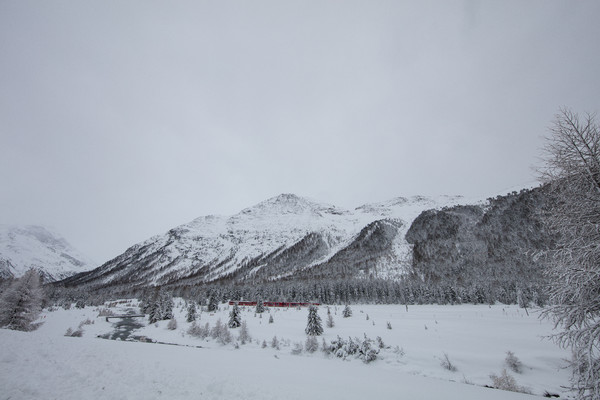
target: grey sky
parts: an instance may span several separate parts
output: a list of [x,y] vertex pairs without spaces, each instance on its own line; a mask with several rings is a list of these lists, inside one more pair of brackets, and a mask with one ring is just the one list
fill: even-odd
[[32,223],[52,226],[74,245],[101,263],[135,243],[204,214],[229,214],[279,193],[291,192],[349,208],[402,195],[462,194],[468,196],[485,196],[532,184],[542,137],[560,105],[591,112],[600,111],[600,23],[600,1],[212,1],[43,1],[1,0],[0,9],[0,223]]

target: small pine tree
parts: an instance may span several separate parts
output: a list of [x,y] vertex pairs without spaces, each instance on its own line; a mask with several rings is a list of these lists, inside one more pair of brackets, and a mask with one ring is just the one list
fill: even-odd
[[240,312],[239,308],[237,304],[234,304],[232,310],[229,315],[229,319],[228,326],[231,328],[236,328],[240,326],[241,326],[241,319]]
[[314,353],[317,349],[318,351],[319,344],[315,336],[309,336],[306,341],[305,346],[304,346],[306,351],[310,353]]
[[251,341],[251,337],[249,333],[246,321],[241,322],[241,326],[238,338],[243,346],[245,343]]
[[271,347],[276,349],[278,350],[280,349],[279,345],[279,341],[277,337],[278,336],[274,336],[271,342]]
[[344,318],[348,318],[348,317],[352,316],[352,311],[348,304],[346,305],[343,311],[343,316]]
[[188,306],[187,310],[187,314],[186,318],[187,322],[191,322],[196,321],[197,315],[197,311],[196,307],[195,302],[191,301]]
[[335,325],[333,318],[331,313],[329,313],[327,317],[326,326],[329,328],[333,328]]
[[259,314],[264,312],[265,310],[264,303],[261,298],[257,303],[255,312]]
[[215,296],[211,296],[208,301],[208,305],[207,308],[209,312],[213,312],[217,310],[218,306],[218,301]]
[[168,320],[173,318],[173,310],[174,304],[172,296],[166,292],[162,292],[159,297],[160,297],[159,303],[161,318],[163,320]]
[[310,336],[320,336],[323,332],[323,328],[321,323],[321,319],[317,312],[317,306],[310,306],[309,311],[307,325],[305,329],[306,334]]
[[271,316],[270,314],[269,321],[267,322],[271,323],[275,322],[274,321],[272,314]]

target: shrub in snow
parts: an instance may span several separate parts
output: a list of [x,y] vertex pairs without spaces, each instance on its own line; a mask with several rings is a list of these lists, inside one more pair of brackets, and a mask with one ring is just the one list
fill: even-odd
[[393,352],[399,356],[399,357],[403,357],[405,354],[405,353],[404,349],[399,347],[400,346],[395,346],[393,350]]
[[222,344],[226,344],[230,343],[233,339],[231,334],[227,327],[222,323],[220,319],[218,319],[215,325],[211,330],[210,336],[217,341]]
[[229,315],[229,319],[228,324],[229,328],[236,328],[240,326],[241,326],[241,319],[240,312],[239,308],[237,304],[234,304],[232,310]]
[[531,392],[528,388],[518,385],[515,379],[504,369],[503,370],[500,376],[494,374],[490,375],[494,387],[498,389],[529,394],[531,394]]
[[177,328],[177,322],[175,318],[173,317],[169,322],[167,326],[167,329],[172,330],[176,330]]
[[251,341],[251,337],[249,333],[246,321],[243,321],[241,325],[240,331],[238,337],[242,345],[246,344],[247,342]]
[[267,322],[271,323],[275,322],[274,321],[272,314],[271,316],[270,314],[269,321]]
[[387,325],[387,329],[391,330],[392,328],[391,324],[388,320]]
[[329,328],[333,328],[335,325],[333,318],[331,313],[328,313],[326,324],[327,327]]
[[79,309],[81,309],[85,308],[85,301],[81,299],[80,299],[75,303],[75,307]]
[[64,336],[71,336],[73,332],[72,328],[69,327],[65,333]]
[[262,348],[266,348],[267,346],[266,340],[263,340],[262,344],[261,345]]
[[441,359],[440,364],[443,368],[448,370],[449,371],[453,372],[457,371],[457,367],[450,361],[447,353],[444,353],[442,358]]
[[507,351],[505,361],[505,363],[513,372],[518,373],[522,373],[522,364],[520,360],[515,356],[513,352],[509,351]]
[[274,336],[271,342],[271,347],[276,349],[279,350],[280,348],[280,344],[278,338],[277,340],[277,336]]
[[303,346],[302,343],[298,342],[296,342],[295,344],[294,342],[294,347],[293,347],[291,352],[293,355],[297,355],[301,354],[303,350]]
[[196,321],[197,315],[197,311],[196,307],[195,302],[191,301],[189,305],[188,305],[186,318],[187,322],[191,322]]
[[305,329],[305,334],[312,336],[318,336],[323,333],[323,329],[320,316],[318,315],[316,306],[310,306],[309,311],[307,325]]
[[366,337],[366,334],[363,340],[349,338],[347,341],[338,336],[336,340],[332,341],[327,352],[335,355],[336,357],[345,359],[351,356],[362,359],[366,363],[374,361],[377,357],[379,351],[372,347],[372,340]]
[[342,314],[344,318],[348,318],[348,317],[352,316],[352,311],[349,305],[346,305],[343,311],[343,314]]
[[83,333],[83,330],[79,329],[73,331],[72,328],[68,328],[64,336],[73,337],[82,337]]
[[314,353],[318,349],[319,345],[317,340],[315,336],[309,336],[306,341],[305,344],[305,350],[310,353]]
[[210,326],[208,322],[202,327],[198,325],[197,325],[195,321],[190,327],[187,332],[189,335],[203,339],[204,339],[210,336],[211,332]]
[[385,345],[381,337],[377,335],[376,340],[378,348],[382,349],[385,348]]

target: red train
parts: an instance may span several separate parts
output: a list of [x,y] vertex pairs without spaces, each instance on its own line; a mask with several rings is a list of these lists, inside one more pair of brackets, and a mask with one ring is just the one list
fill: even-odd
[[[305,302],[272,302],[266,301],[262,304],[267,307],[307,307],[312,305],[319,306],[321,303]],[[258,302],[254,301],[229,301],[229,305],[237,304],[239,306],[256,306]]]

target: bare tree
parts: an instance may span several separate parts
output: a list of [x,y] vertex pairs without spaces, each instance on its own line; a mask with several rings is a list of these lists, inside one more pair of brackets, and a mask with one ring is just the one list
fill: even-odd
[[573,352],[573,388],[577,391],[579,399],[600,399],[600,130],[593,114],[587,114],[582,117],[568,109],[562,109],[556,118],[544,150],[545,166],[540,175],[550,190],[552,199],[545,215],[545,220],[550,228],[557,236],[556,248],[549,252],[548,267],[550,286],[550,304],[546,309],[544,315],[553,319],[560,331],[554,337],[561,346],[570,347]]

